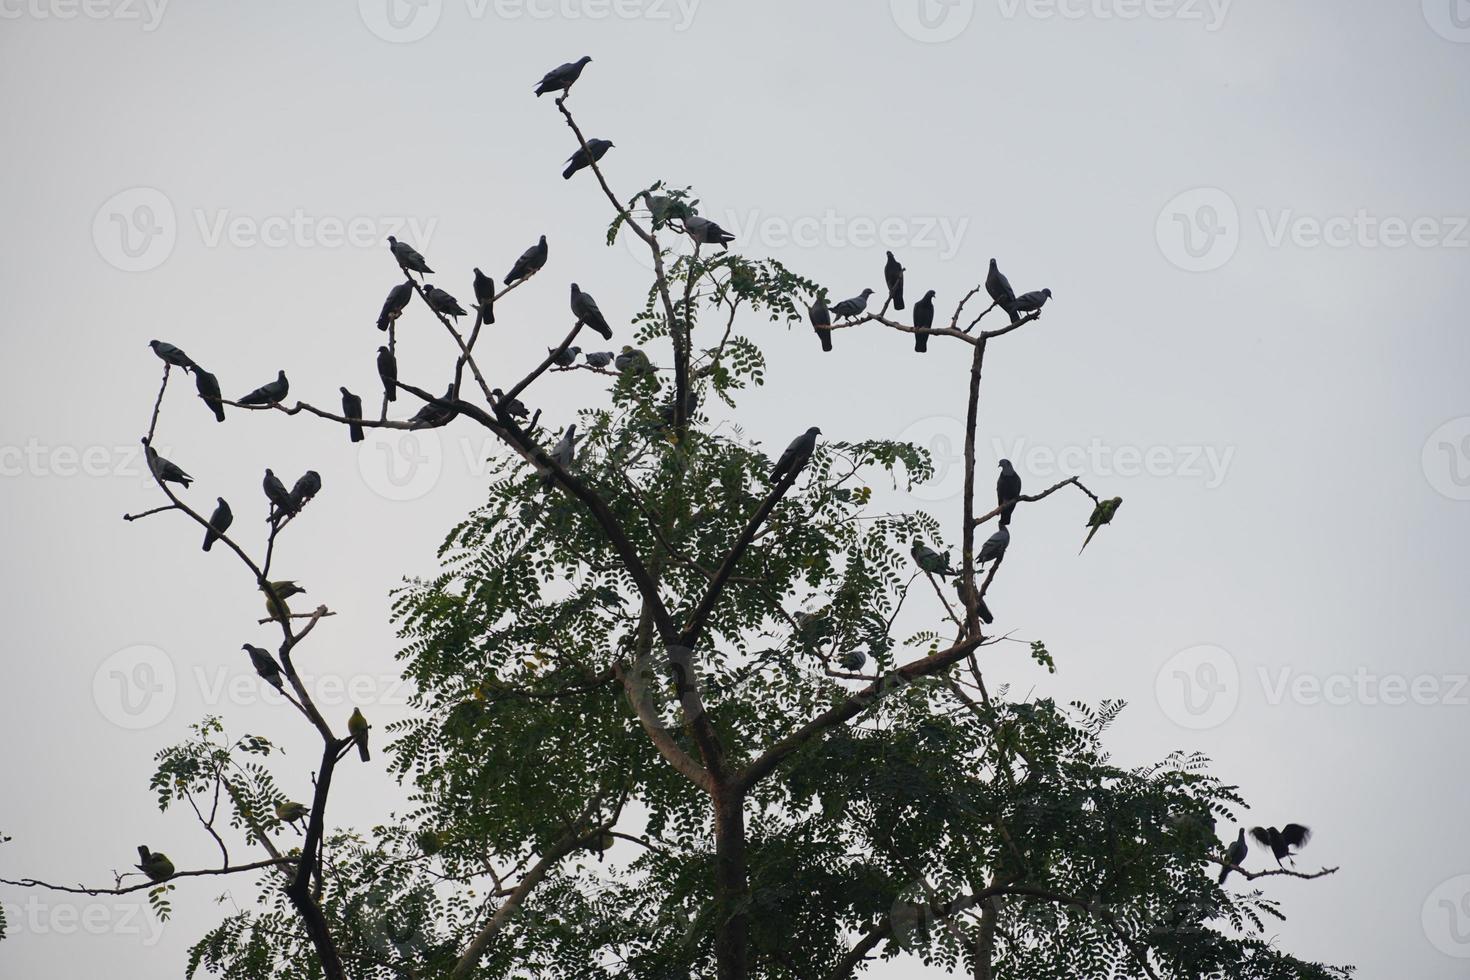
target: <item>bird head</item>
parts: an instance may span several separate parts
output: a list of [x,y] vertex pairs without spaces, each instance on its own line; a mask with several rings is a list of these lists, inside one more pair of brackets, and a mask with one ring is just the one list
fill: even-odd
[[998,463],[999,468],[1008,472],[1013,469],[1013,465],[1009,459],[1001,459]]
[[388,346],[379,346],[378,350],[380,354],[386,354],[390,353]]
[[591,62],[593,59],[589,56],[584,56],[579,59],[578,63],[584,65]]
[[392,245],[398,244],[397,240],[395,236],[391,235],[387,237],[387,241]]
[[876,291],[871,288],[865,288],[861,295],[866,298]]
[[1045,288],[1041,291],[1045,297],[1049,299],[1052,297],[1052,290],[1049,288]]
[[810,435],[820,435],[822,430],[818,427],[814,426],[809,428],[808,433]]
[[928,301],[932,301],[936,294],[936,290],[930,290],[924,295],[923,300]]

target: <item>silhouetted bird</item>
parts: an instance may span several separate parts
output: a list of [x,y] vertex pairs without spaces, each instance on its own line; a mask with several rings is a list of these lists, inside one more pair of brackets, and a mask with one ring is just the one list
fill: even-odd
[[219,383],[216,376],[196,365],[195,376],[196,389],[199,397],[213,413],[218,422],[224,422],[225,416],[222,394]]
[[369,726],[359,708],[355,708],[348,722],[348,731],[357,745],[361,761],[370,761],[370,756],[368,744]]
[[467,313],[455,298],[446,291],[433,285],[426,285],[424,289],[424,295],[431,309],[442,315],[457,318]]
[[1052,291],[1048,288],[1038,291],[1033,291],[1022,294],[1015,299],[1014,307],[1018,312],[1027,313],[1039,311],[1052,296]]
[[998,463],[1001,473],[996,484],[997,505],[1009,504],[1001,513],[999,523],[1002,527],[1010,524],[1015,507],[1015,501],[1022,493],[1022,482],[1020,476],[1016,473],[1010,460],[1002,459]]
[[411,300],[414,290],[412,282],[407,280],[392,288],[384,301],[377,323],[378,329],[385,331],[398,319]]
[[160,852],[151,852],[146,845],[139,845],[137,849],[141,862],[135,866],[147,876],[152,882],[161,882],[175,875],[175,868],[170,859]]
[[689,237],[698,243],[718,245],[723,250],[727,249],[729,243],[735,239],[735,235],[726,231],[715,222],[696,215],[691,215],[683,219],[684,228]]
[[[1224,857],[1224,861],[1228,865],[1240,866],[1248,855],[1249,849],[1245,839],[1245,831],[1242,827],[1238,833],[1237,839],[1228,849]],[[1233,869],[1227,866],[1222,868],[1218,880],[1219,885],[1223,885]]]
[[161,482],[173,482],[178,483],[187,489],[190,485],[193,479],[177,465],[158,454],[149,443],[147,439],[143,439],[146,461],[151,473]]
[[378,373],[383,386],[385,398],[390,402],[396,401],[397,368],[396,359],[392,351],[386,346],[379,346],[376,364]]
[[584,323],[608,340],[612,340],[612,332],[607,322],[592,296],[580,290],[577,284],[573,282],[570,293],[570,308],[579,323]]
[[590,166],[593,162],[600,161],[609,149],[615,147],[612,142],[602,139],[590,139],[584,147],[580,147],[572,156],[568,158],[567,165],[562,174],[563,178],[569,180],[575,173]]
[[274,473],[272,469],[267,468],[262,483],[263,490],[272,506],[270,518],[273,522],[291,510],[291,495],[282,482]]
[[407,273],[418,272],[422,278],[424,274],[432,274],[433,270],[428,267],[423,256],[407,243],[399,242],[394,236],[387,236],[391,251],[401,268]]
[[157,340],[150,340],[149,345],[157,356],[169,365],[181,368],[187,372],[191,371],[196,365],[183,350],[169,343]]
[[[913,326],[921,331],[932,328],[934,316],[934,302],[935,290],[930,290],[913,306]],[[926,352],[929,338],[929,333],[917,332],[914,339],[915,351],[922,353]]]
[[474,275],[473,286],[479,326],[494,324],[494,316],[493,305],[495,294],[495,283],[492,277],[485,276],[477,266],[473,271]]
[[517,399],[507,399],[501,389],[497,388],[492,390],[493,404],[512,418],[526,419],[530,416],[525,405]]
[[905,307],[903,294],[904,278],[904,268],[897,260],[892,251],[888,251],[884,274],[889,298],[895,310],[902,311]]
[[409,421],[411,428],[432,428],[442,426],[453,420],[459,412],[454,403],[454,387],[452,382],[440,400],[427,402]]
[[284,693],[281,669],[270,653],[264,649],[247,643],[242,645],[242,649],[247,651],[253,666],[259,676],[278,690]]
[[279,371],[276,379],[250,392],[238,400],[240,405],[255,405],[266,406],[276,404],[286,398],[289,391],[289,382],[283,370]]
[[210,551],[215,541],[226,532],[233,522],[233,514],[231,508],[224,498],[218,497],[216,507],[209,520],[209,526],[203,541],[202,550],[206,552]]
[[1107,524],[1111,523],[1117,510],[1121,506],[1122,500],[1120,496],[1097,502],[1086,526],[1090,529],[1079,552],[1079,556],[1100,527]]
[[1006,276],[999,271],[996,261],[993,257],[990,261],[989,270],[985,284],[987,292],[995,304],[1008,313],[1013,324],[1020,319],[1015,307],[1016,296]]
[[505,278],[506,286],[529,277],[541,269],[546,263],[548,256],[548,248],[546,236],[541,235],[537,244],[527,249],[517,260]]
[[918,539],[914,539],[911,546],[911,555],[922,570],[930,574],[942,576],[951,576],[956,573],[951,567],[948,553],[941,554],[928,546]]
[[810,307],[809,315],[814,331],[820,339],[824,352],[831,352],[833,348],[831,325],[832,321],[831,312],[826,303],[825,292],[817,297],[816,302]]
[[535,94],[539,97],[550,92],[558,91],[567,92],[578,79],[586,65],[592,60],[590,56],[584,56],[575,62],[567,63],[559,66],[546,73],[536,87]]
[[817,427],[810,427],[804,434],[797,436],[782,454],[772,472],[769,482],[776,483],[788,477],[794,480],[813,454],[817,437],[822,431]]
[[841,301],[831,307],[831,313],[837,318],[852,318],[857,316],[865,310],[869,298],[875,290],[869,288],[864,290],[858,296]]
[[[350,420],[359,420],[363,418],[363,406],[361,398],[344,387],[340,387],[343,416]],[[362,425],[355,421],[349,421],[350,442],[355,443],[363,441],[365,437]]]
[[321,490],[322,480],[320,474],[313,470],[309,470],[296,481],[291,490],[289,497],[289,512],[295,514]]
[[976,560],[978,564],[982,565],[988,561],[998,560],[1002,558],[1010,543],[1010,533],[1007,527],[1002,527],[985,541]]
[[290,610],[285,600],[297,594],[302,594],[307,591],[293,580],[282,580],[268,583],[269,589],[262,585],[261,590],[266,597],[266,607],[268,615],[273,620],[284,621],[291,616]]
[[956,577],[953,584],[960,599],[967,609],[971,606],[975,607],[979,620],[986,625],[993,623],[994,618],[983,597],[976,594],[975,590],[966,588],[963,577]]
[[1279,829],[1275,827],[1252,827],[1251,834],[1258,842],[1269,847],[1280,867],[1283,859],[1291,860],[1293,849],[1298,850],[1310,841],[1311,833],[1309,828],[1300,824],[1290,823]]

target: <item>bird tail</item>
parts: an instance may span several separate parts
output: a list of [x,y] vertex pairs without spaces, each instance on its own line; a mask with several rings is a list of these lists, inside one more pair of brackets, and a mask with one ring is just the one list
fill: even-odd
[[225,421],[225,414],[222,402],[218,401],[213,401],[210,405],[214,413],[216,420],[221,423]]
[[1092,538],[1097,532],[1100,525],[1093,525],[1091,528],[1082,546],[1079,550],[1079,555],[1083,552]]
[[202,548],[203,552],[209,552],[211,549],[215,539],[212,531],[208,531],[203,541]]
[[150,852],[146,845],[139,845],[137,848],[141,862],[145,863],[148,861]]
[[493,306],[487,304],[479,307],[479,325],[483,326],[494,324]]
[[397,397],[396,392],[396,387],[388,388],[385,391],[385,397],[388,402],[395,402]]
[[1002,528],[1008,526],[1011,522],[1012,515],[1016,504],[1012,502],[1003,510],[1000,517],[999,524]]
[[367,742],[366,733],[358,738],[358,748],[360,760],[364,762],[370,761],[370,753]]
[[1232,869],[1228,867],[1223,867],[1218,878],[1218,884],[1223,886]]
[[353,443],[364,441],[365,437],[363,429],[360,425],[354,425],[350,427],[350,441]]
[[832,352],[833,346],[831,334],[831,330],[818,329],[817,332],[821,341],[823,352]]
[[390,324],[390,319],[385,316],[377,319],[377,328],[381,331],[387,331]]
[[569,180],[577,171],[578,167],[574,164],[569,164],[562,174],[563,178]]
[[903,296],[902,287],[893,296],[893,305],[895,310],[901,311],[905,309],[905,304]]
[[605,339],[611,341],[613,335],[611,329],[605,324],[593,324],[593,329],[601,335]]

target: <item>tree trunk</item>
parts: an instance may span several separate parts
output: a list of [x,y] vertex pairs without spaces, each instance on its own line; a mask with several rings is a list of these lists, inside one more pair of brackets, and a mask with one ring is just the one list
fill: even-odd
[[717,913],[715,947],[718,980],[747,980],[748,912],[747,908],[748,892],[745,827],[743,811],[744,795],[723,787],[713,795],[716,866],[715,896]]

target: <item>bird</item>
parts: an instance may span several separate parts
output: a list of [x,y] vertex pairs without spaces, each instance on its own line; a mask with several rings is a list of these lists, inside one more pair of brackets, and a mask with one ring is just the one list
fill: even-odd
[[361,760],[365,762],[370,761],[370,756],[368,744],[368,737],[369,725],[360,709],[355,707],[353,712],[348,721],[348,729],[352,737],[356,742]]
[[821,341],[823,352],[831,352],[833,348],[831,325],[831,312],[826,303],[825,292],[817,297],[816,302],[809,308],[809,318],[815,332]]
[[445,290],[431,284],[424,287],[425,298],[432,310],[441,315],[456,318],[463,316],[467,313],[455,298]]
[[784,480],[793,481],[813,454],[817,437],[821,432],[820,428],[813,426],[794,439],[780,457],[771,474],[770,482],[774,483]]
[[614,356],[613,352],[589,352],[585,354],[585,361],[589,366],[600,369],[605,368],[613,361]]
[[904,275],[904,268],[897,260],[892,251],[887,251],[887,259],[885,265],[884,274],[889,298],[895,310],[902,311],[905,307],[903,295]]
[[286,600],[292,596],[305,593],[305,589],[292,580],[282,580],[267,583],[261,587],[261,591],[266,594],[266,609],[270,619],[283,621],[291,616]]
[[152,882],[161,882],[175,875],[175,867],[168,857],[160,852],[151,852],[146,845],[138,845],[138,850],[140,862],[136,867],[146,875]]
[[916,352],[925,353],[927,349],[929,334],[924,332],[932,327],[934,316],[934,306],[933,299],[936,294],[934,290],[929,290],[913,307],[913,325],[919,332],[915,333],[914,343]]
[[637,375],[650,373],[653,369],[645,353],[638,349],[625,344],[614,360],[614,367],[621,373],[629,373]]
[[860,670],[865,666],[867,658],[865,653],[860,650],[853,650],[841,655],[838,660],[840,666],[847,670],[855,672]]
[[562,174],[563,178],[569,180],[575,173],[589,166],[594,162],[601,160],[608,150],[614,147],[613,143],[607,140],[595,138],[587,141],[586,145],[578,149],[572,156],[568,158],[567,165]]
[[386,346],[379,346],[376,364],[378,373],[382,383],[386,400],[392,402],[396,400],[397,370],[396,359],[391,349]]
[[690,215],[681,219],[685,230],[689,237],[697,243],[718,245],[722,250],[726,250],[729,242],[735,241],[735,235],[725,230],[714,221],[695,215]]
[[411,300],[414,290],[412,280],[406,280],[391,289],[384,302],[377,321],[378,330],[386,331],[400,316]]
[[1122,502],[1122,497],[1116,497],[1105,500],[1099,501],[1094,508],[1086,526],[1090,529],[1082,547],[1079,551],[1079,556],[1100,527],[1110,523]]
[[275,380],[259,387],[250,392],[237,401],[242,405],[252,405],[267,406],[276,404],[285,399],[289,391],[289,382],[283,370],[280,370]]
[[194,374],[197,393],[200,398],[213,413],[218,422],[223,422],[225,417],[222,394],[217,377],[196,364]]
[[494,324],[494,313],[493,306],[495,295],[495,284],[494,279],[483,274],[477,266],[473,269],[474,275],[473,286],[479,326]]
[[287,490],[282,481],[274,474],[272,469],[266,468],[262,484],[263,490],[272,505],[271,520],[278,520],[281,515],[291,512],[291,494]]
[[565,368],[571,367],[574,365],[576,358],[581,351],[581,348],[577,346],[571,346],[561,350],[548,348],[549,355],[552,355],[552,361],[557,366]]
[[578,79],[586,65],[593,59],[589,56],[584,56],[575,62],[567,63],[559,66],[546,73],[536,87],[535,92],[538,98],[542,95],[555,91],[567,92]]
[[309,809],[305,804],[291,801],[281,801],[274,804],[274,811],[277,819],[284,823],[293,823],[304,820],[309,813]]
[[1294,849],[1298,850],[1310,841],[1311,833],[1309,828],[1300,824],[1290,823],[1279,829],[1273,826],[1265,828],[1259,827],[1251,827],[1251,835],[1261,844],[1269,847],[1280,867],[1284,867],[1281,863],[1283,859],[1291,859]]
[[[570,470],[574,463],[575,453],[576,424],[570,424],[559,441],[550,453],[550,457],[561,470]],[[548,486],[552,483],[552,474],[549,470],[543,477],[543,485]]]
[[175,464],[157,453],[149,443],[147,439],[143,439],[146,460],[150,471],[159,482],[171,482],[180,483],[186,490],[194,479]]
[[[350,420],[361,420],[363,416],[363,405],[360,397],[354,394],[344,387],[339,387],[341,395],[343,416]],[[349,421],[350,442],[355,443],[363,441],[365,437],[363,428],[359,421]]]
[[863,290],[860,295],[840,302],[831,307],[831,313],[838,318],[853,318],[865,311],[869,296],[873,294],[874,290],[869,288]]
[[1048,288],[1040,290],[1028,292],[1016,297],[1014,303],[1015,310],[1022,313],[1038,312],[1052,296],[1052,291]]
[[988,561],[997,561],[1001,559],[1008,547],[1010,540],[1010,533],[1007,527],[1001,527],[985,541],[976,560],[978,564],[982,565]]
[[321,476],[317,471],[308,470],[294,484],[289,495],[289,512],[295,514],[320,491],[322,484]]
[[1002,458],[998,463],[1001,473],[996,483],[997,505],[1008,505],[1001,513],[999,522],[1000,526],[1009,526],[1017,498],[1021,495],[1022,483],[1020,476],[1016,473],[1010,460]]
[[206,552],[210,551],[214,543],[229,528],[233,521],[233,514],[229,505],[223,497],[217,497],[217,505],[209,520],[209,526],[203,541],[202,550]]
[[148,344],[156,355],[167,364],[182,368],[186,373],[197,367],[192,359],[181,349],[170,343],[152,339]]
[[584,323],[608,340],[612,340],[612,332],[598,306],[591,295],[580,290],[578,284],[572,283],[570,294],[570,308],[579,323]]
[[1225,867],[1222,867],[1218,880],[1219,885],[1223,885],[1233,869],[1229,865],[1240,866],[1248,855],[1249,849],[1245,838],[1246,834],[1245,829],[1241,828],[1238,833],[1237,839],[1227,850],[1224,857]]
[[929,547],[919,539],[914,539],[911,546],[911,555],[922,570],[927,573],[942,576],[951,576],[956,573],[950,565],[950,559],[947,552],[942,554]]
[[516,261],[504,280],[507,287],[514,283],[528,278],[544,267],[548,257],[548,248],[546,236],[541,235],[537,244],[527,249]]
[[986,289],[994,304],[1009,314],[1012,323],[1019,321],[1019,315],[1015,308],[1015,294],[1006,276],[1000,272],[996,261],[993,257],[990,261],[988,274],[985,283]]
[[282,675],[279,665],[267,650],[247,643],[241,646],[247,652],[257,674],[268,683],[279,691],[284,693]]
[[510,417],[524,419],[528,418],[529,414],[524,404],[517,399],[506,399],[501,389],[497,388],[491,392],[496,407]]
[[974,606],[978,617],[983,624],[993,624],[994,618],[983,597],[976,594],[974,590],[966,587],[965,580],[961,577],[955,577],[953,584],[961,601],[967,607]]
[[410,427],[415,429],[440,427],[453,420],[458,414],[458,409],[454,403],[454,387],[452,382],[440,400],[426,402],[423,406],[409,421]]
[[387,240],[390,245],[390,250],[397,261],[401,269],[406,273],[418,272],[422,278],[425,274],[432,274],[434,270],[428,267],[422,254],[406,243],[399,242],[394,236],[389,235]]

